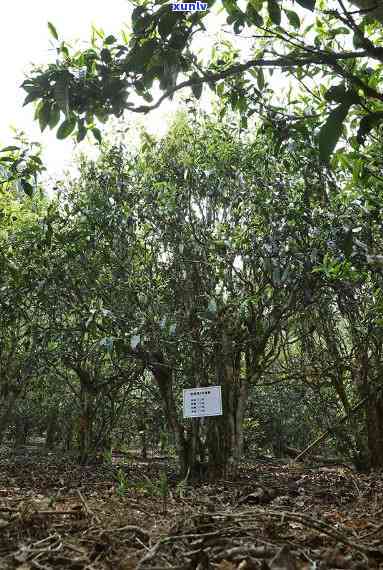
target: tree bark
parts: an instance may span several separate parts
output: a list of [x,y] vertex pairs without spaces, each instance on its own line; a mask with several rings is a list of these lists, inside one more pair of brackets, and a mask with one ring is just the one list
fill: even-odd
[[[222,387],[223,410],[223,416],[206,418],[206,442],[202,443],[200,419],[192,418],[189,430],[185,430],[183,422],[180,422],[173,391],[173,379],[171,369],[164,364],[162,355],[157,354],[155,358],[156,364],[151,366],[152,372],[159,389],[166,419],[170,430],[174,434],[182,478],[188,473],[191,478],[200,478],[206,474],[209,479],[225,478],[235,476],[243,447],[243,422],[248,394],[247,380],[240,375],[240,354],[232,355],[232,345],[227,336],[223,336],[222,350],[217,351],[216,362],[216,372],[217,384]],[[203,463],[206,455],[207,464]]]
[[2,411],[0,418],[0,443],[2,442],[6,431],[10,424],[14,407],[16,403],[19,393],[16,391],[11,391],[7,399],[4,398],[2,402],[0,407]]
[[151,369],[156,383],[159,389],[165,416],[170,430],[173,434],[175,439],[177,453],[180,465],[181,476],[185,477],[188,471],[190,464],[190,451],[188,443],[185,437],[183,424],[179,421],[176,404],[173,392],[173,383],[172,370],[165,363],[161,354],[157,353],[154,357],[156,363],[151,365]]
[[58,425],[58,412],[57,408],[52,408],[49,413],[48,417],[45,446],[48,448],[53,448],[55,444],[57,435]]
[[370,381],[369,374],[369,363],[368,348],[365,347],[357,352],[357,384],[361,398],[368,397],[366,405],[365,418],[367,434],[368,458],[362,458],[365,464],[361,467],[367,468],[383,469],[383,396],[381,391],[376,391]]
[[94,394],[82,385],[81,390],[80,398],[81,414],[79,418],[79,460],[80,464],[85,465],[95,458],[95,450],[93,446],[92,436],[93,432],[94,410]]

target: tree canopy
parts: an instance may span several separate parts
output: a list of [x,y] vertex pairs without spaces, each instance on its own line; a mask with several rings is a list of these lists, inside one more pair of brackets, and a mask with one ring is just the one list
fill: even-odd
[[[219,474],[238,463],[243,445],[246,412],[254,394],[266,397],[260,386],[277,378],[286,392],[277,403],[282,408],[301,391],[316,389],[315,406],[329,405],[329,417],[336,418],[340,410],[348,413],[357,399],[377,389],[381,338],[381,217],[380,146],[368,145],[370,164],[367,170],[350,148],[334,161],[332,172],[319,158],[316,149],[316,117],[290,140],[269,124],[247,133],[226,119],[181,113],[163,140],[143,135],[140,147],[104,145],[98,162],[82,160],[78,179],[68,179],[50,202],[36,192],[31,198],[21,193],[6,207],[1,242],[1,354],[4,367],[0,388],[3,406],[0,428],[5,429],[16,412],[29,416],[18,399],[29,390],[35,409],[42,397],[45,419],[59,438],[54,418],[63,417],[62,439],[69,443],[77,432],[80,461],[87,463],[127,419],[126,402],[142,411],[133,421],[139,431],[147,432],[147,417],[158,423],[142,402],[153,397],[162,405],[168,431],[172,434],[183,474],[208,456],[212,473]],[[179,405],[182,388],[216,384],[222,386],[225,415],[192,428],[180,418]],[[258,416],[265,433],[277,438],[276,450],[284,446],[278,418],[264,402]],[[366,435],[359,423],[352,427],[349,441],[343,442],[349,454],[366,449]],[[359,373],[367,351],[374,365]],[[370,434],[370,461],[379,444]],[[295,414],[290,421],[297,442],[296,424],[302,414]],[[273,419],[275,430],[265,424],[265,408]],[[377,411],[372,398],[369,423]],[[304,414],[314,414],[308,399]]]
[[[199,50],[207,38],[208,15],[222,4],[209,0],[207,12],[190,12],[172,11],[170,5],[158,0],[137,4],[131,15],[130,31],[119,37],[94,29],[91,45],[86,50],[76,50],[60,37],[53,24],[48,24],[56,45],[56,61],[46,66],[35,66],[22,86],[27,93],[25,103],[38,102],[36,116],[42,130],[57,127],[58,139],[74,134],[80,142],[90,130],[97,140],[102,138],[97,122],[104,122],[111,116],[121,117],[124,112],[147,113],[178,92],[189,88],[198,100],[207,88],[218,96],[223,110],[230,108],[239,112],[243,127],[252,115],[257,114],[288,133],[299,127],[312,115],[320,116],[322,123],[317,142],[322,160],[327,163],[343,133],[355,150],[383,121],[383,94],[380,89],[383,60],[381,10],[373,0],[344,1],[308,0],[250,0],[246,3],[224,0],[216,17],[222,20],[222,30],[228,39],[218,41],[200,57]],[[290,88],[284,90],[279,87],[288,78]],[[154,95],[157,84],[163,93],[159,96]],[[278,82],[271,76],[278,71]]]

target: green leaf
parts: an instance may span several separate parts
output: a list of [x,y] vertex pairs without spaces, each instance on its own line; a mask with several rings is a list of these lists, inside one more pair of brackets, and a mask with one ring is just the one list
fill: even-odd
[[8,146],[1,149],[0,152],[8,152],[20,150],[20,147],[16,146]]
[[167,10],[161,18],[158,25],[158,31],[162,39],[164,39],[170,35],[174,28],[179,18],[178,13],[176,12],[168,12]]
[[79,144],[85,137],[87,133],[87,130],[84,125],[83,121],[79,120],[78,123],[78,127],[76,139]]
[[92,128],[92,133],[95,138],[100,145],[102,141],[102,136],[101,131],[97,128]]
[[[194,96],[198,99],[200,99],[202,92],[202,87],[203,87],[202,83],[197,83],[193,85],[191,85],[191,89],[193,93]],[[192,80],[198,80],[200,79],[197,73],[193,73],[190,78]]]
[[30,197],[32,197],[33,193],[33,186],[26,180],[21,178],[20,183],[24,192]]
[[245,24],[245,17],[241,15],[234,21],[233,29],[235,34],[240,34],[242,31]]
[[39,124],[41,132],[43,132],[49,123],[50,118],[51,106],[49,102],[44,101],[41,106],[39,110],[38,116]]
[[237,16],[239,11],[236,0],[222,0],[222,3],[225,9],[229,15]]
[[365,47],[366,43],[366,39],[360,31],[356,31],[353,36],[353,45],[356,49],[363,48]]
[[131,15],[132,22],[135,23],[141,16],[145,11],[145,8],[142,6],[136,6],[133,11]]
[[263,24],[263,19],[262,17],[251,3],[249,2],[247,6],[246,12],[246,16],[248,25],[252,25],[253,24],[257,26],[262,26]]
[[279,26],[281,22],[281,10],[277,0],[268,0],[268,11],[270,18],[274,24],[278,25]]
[[63,121],[58,130],[56,135],[58,139],[64,139],[68,137],[72,132],[74,129],[76,125],[76,119],[74,118],[70,118],[72,119],[67,119]]
[[339,27],[331,30],[330,33],[331,38],[333,38],[337,36],[338,35],[348,35],[350,32],[351,31],[347,28],[343,27]]
[[305,8],[311,11],[314,11],[316,2],[316,0],[296,0],[297,3],[304,8]]
[[301,28],[300,27],[300,19],[296,12],[295,11],[287,10],[286,8],[285,13],[291,26],[297,29]]
[[104,43],[106,45],[112,45],[112,44],[117,42],[117,40],[114,35],[110,35],[105,38]]
[[325,123],[321,128],[319,135],[319,151],[320,157],[323,162],[328,162],[331,155],[342,133],[343,123],[348,113],[350,106],[348,103],[343,103],[331,111]]
[[95,110],[94,113],[97,119],[102,123],[106,123],[108,119],[108,114],[104,109],[100,108],[99,108]]
[[96,28],[93,24],[92,26],[92,31],[94,35],[99,37],[102,40],[104,40],[105,36],[105,32],[100,28],[101,29]]
[[383,111],[376,112],[370,113],[362,118],[360,122],[359,128],[357,134],[357,142],[360,144],[364,144],[366,138],[375,126],[376,126],[383,121]]
[[338,85],[332,86],[328,89],[324,95],[324,98],[328,101],[330,101],[343,102],[347,91],[345,87],[344,83]]
[[358,94],[352,89],[346,89],[343,83],[342,84],[330,87],[326,93],[324,94],[324,98],[328,101],[335,101],[341,103],[346,103],[350,105],[360,103],[360,98]]
[[48,22],[48,28],[51,34],[54,38],[54,39],[58,40],[59,39],[57,31],[54,25],[50,22]]
[[131,52],[127,58],[125,65],[125,70],[128,71],[140,72],[144,71],[146,66],[153,57],[157,49],[158,44],[156,40],[152,39],[131,51]]
[[57,105],[54,104],[51,108],[49,119],[49,123],[48,124],[50,129],[51,129],[55,128],[58,123],[60,119],[60,110]]
[[37,88],[34,92],[30,92],[26,97],[23,103],[23,106],[25,106],[30,103],[33,102],[41,97],[41,91],[38,89]]
[[67,116],[69,115],[69,98],[68,83],[65,78],[61,78],[57,80],[54,89],[54,96],[58,106],[61,111]]

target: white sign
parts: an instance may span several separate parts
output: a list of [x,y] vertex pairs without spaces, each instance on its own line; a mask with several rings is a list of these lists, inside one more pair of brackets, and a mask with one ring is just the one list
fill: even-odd
[[207,387],[201,387],[183,390],[183,418],[192,417],[201,417],[222,415],[222,405],[221,386],[211,386]]

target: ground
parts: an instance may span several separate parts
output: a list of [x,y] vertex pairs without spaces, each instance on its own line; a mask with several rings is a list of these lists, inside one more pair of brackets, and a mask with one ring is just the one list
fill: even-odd
[[153,457],[145,462],[133,456],[115,455],[112,465],[77,466],[66,457],[46,452],[41,445],[30,445],[14,452],[3,445],[0,456],[0,570],[59,569],[117,570],[206,569],[233,570],[303,570],[383,568],[383,478],[381,473],[357,474],[348,465],[310,466],[259,458],[242,465],[238,480],[190,484],[176,480],[173,461]]

